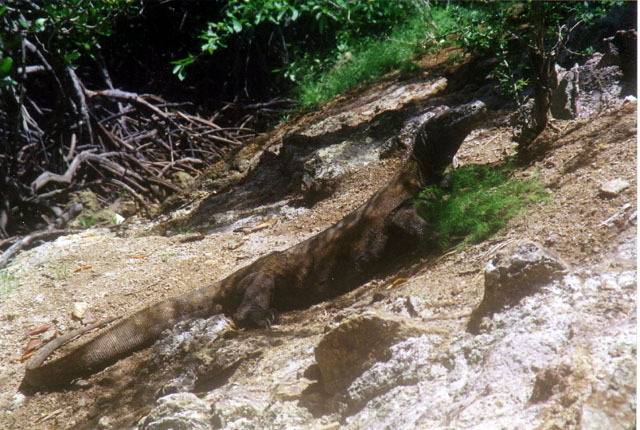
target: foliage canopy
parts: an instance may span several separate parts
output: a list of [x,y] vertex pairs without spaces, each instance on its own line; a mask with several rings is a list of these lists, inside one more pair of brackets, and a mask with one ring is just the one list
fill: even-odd
[[[566,49],[567,36],[620,2],[434,2],[427,0],[196,0],[190,1],[82,0],[16,0],[0,3],[0,172],[0,189],[7,191],[0,196],[0,238],[17,232],[6,227],[6,218],[25,220],[28,213],[41,223],[41,213],[58,216],[61,203],[73,187],[110,186],[121,177],[105,180],[105,165],[115,169],[111,158],[125,147],[135,154],[118,159],[132,182],[132,165],[154,178],[169,177],[176,166],[175,151],[189,151],[188,163],[207,163],[224,156],[231,146],[251,136],[252,129],[263,129],[296,108],[309,109],[361,83],[371,81],[394,70],[411,73],[417,69],[418,56],[451,45],[498,58],[493,74],[502,90],[521,102],[523,92],[541,83],[531,53],[541,53],[543,72],[564,52],[576,58],[584,54]],[[203,133],[189,135],[195,121],[184,113],[215,118],[220,136]],[[163,192],[154,193],[141,186],[136,189],[143,195],[164,200]],[[64,190],[52,184],[65,182],[70,175],[76,183]],[[33,185],[43,174],[50,179],[42,190]],[[83,168],[75,171],[80,152],[84,152]],[[170,181],[162,179],[161,190],[173,190]],[[164,162],[174,163],[167,169],[157,167]],[[139,147],[149,152],[141,159]],[[170,154],[169,161],[154,156]],[[112,192],[106,202],[118,197]]]

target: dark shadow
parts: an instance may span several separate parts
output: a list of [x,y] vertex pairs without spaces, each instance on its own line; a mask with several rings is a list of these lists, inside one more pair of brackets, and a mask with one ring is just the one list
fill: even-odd
[[259,350],[252,353],[239,359],[230,366],[223,369],[213,369],[199,376],[194,385],[192,392],[197,393],[203,393],[211,391],[225,385],[229,378],[233,375],[244,361],[259,357],[261,353]]
[[304,164],[315,150],[339,143],[360,133],[366,128],[367,124],[363,124],[356,127],[343,127],[338,131],[313,137],[309,137],[295,134],[284,137],[279,155],[267,150],[263,152],[257,166],[244,178],[225,192],[211,195],[201,202],[197,209],[192,212],[184,223],[187,228],[195,228],[201,225],[207,225],[214,215],[231,210],[250,210],[286,199],[294,199],[302,197],[301,184]]

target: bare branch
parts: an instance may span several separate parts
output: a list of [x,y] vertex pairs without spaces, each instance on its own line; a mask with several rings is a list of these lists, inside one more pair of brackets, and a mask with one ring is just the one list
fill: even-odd
[[76,233],[83,230],[79,230],[68,229],[64,230],[49,230],[34,232],[20,239],[11,246],[0,255],[0,269],[5,267],[12,258],[20,251],[36,240],[52,240],[62,235]]
[[36,192],[45,185],[50,182],[63,183],[69,184],[75,174],[81,163],[88,159],[89,156],[93,154],[96,150],[92,149],[90,150],[84,151],[75,157],[64,174],[60,175],[48,171],[41,174],[32,182],[31,187],[34,193]]
[[85,89],[86,94],[91,98],[93,97],[100,96],[124,100],[137,103],[146,107],[151,110],[159,116],[166,120],[170,120],[167,114],[155,106],[148,102],[143,98],[137,94],[116,89],[112,90],[90,91],[92,90]]
[[83,118],[86,127],[88,131],[88,135],[91,143],[93,143],[93,134],[89,115],[89,111],[86,100],[85,95],[84,86],[71,67],[66,66],[66,71],[71,79],[77,97],[80,104],[80,112]]

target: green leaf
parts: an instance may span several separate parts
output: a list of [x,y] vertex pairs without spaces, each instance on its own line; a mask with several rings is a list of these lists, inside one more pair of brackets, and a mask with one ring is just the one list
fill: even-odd
[[5,76],[9,75],[13,65],[14,60],[10,57],[7,57],[0,60],[0,76],[4,77]]
[[238,33],[242,30],[242,26],[241,22],[235,19],[234,18],[232,23],[234,32]]
[[183,81],[185,79],[186,75],[185,66],[181,64],[177,64],[173,69],[173,74],[177,75],[178,79],[181,81]]
[[39,32],[43,30],[45,26],[47,19],[45,18],[39,18],[34,21],[35,29],[36,32]]
[[2,15],[8,8],[8,6],[6,5],[1,7],[0,8],[0,15]]
[[71,64],[74,61],[80,57],[80,53],[76,51],[74,51],[70,53],[65,55],[64,57],[65,61],[67,64]]

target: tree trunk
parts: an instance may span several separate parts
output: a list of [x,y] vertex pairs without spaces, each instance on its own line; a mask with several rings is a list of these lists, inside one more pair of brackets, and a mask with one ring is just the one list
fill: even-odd
[[531,78],[534,100],[533,108],[528,116],[526,125],[516,134],[515,139],[524,150],[545,128],[549,119],[552,92],[557,86],[557,77],[555,73],[555,51],[547,52],[545,45],[545,30],[546,32],[544,2],[531,2],[531,16],[533,27],[533,35],[528,51],[531,64]]

